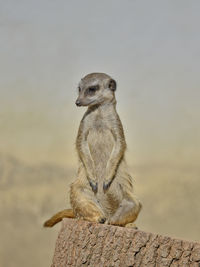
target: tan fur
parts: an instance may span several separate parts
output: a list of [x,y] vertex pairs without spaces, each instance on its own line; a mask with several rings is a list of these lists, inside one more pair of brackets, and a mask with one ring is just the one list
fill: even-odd
[[[75,104],[82,106],[89,106],[81,121],[76,142],[76,146],[79,158],[79,166],[76,181],[71,184],[70,193],[70,200],[74,216],[85,220],[124,226],[135,221],[141,208],[141,204],[134,195],[133,190],[133,181],[128,172],[124,156],[126,148],[126,144],[122,125],[116,110],[116,102],[115,97],[116,83],[109,75],[102,73],[93,73],[84,77],[79,84],[79,96]],[[59,213],[59,215],[54,218],[60,221],[63,214]],[[55,224],[53,218],[52,216],[50,226]]]
[[55,225],[55,224],[59,222],[64,218],[75,218],[75,216],[72,209],[66,209],[64,210],[63,210],[57,213],[48,220],[45,222],[43,226],[46,227],[51,227]]

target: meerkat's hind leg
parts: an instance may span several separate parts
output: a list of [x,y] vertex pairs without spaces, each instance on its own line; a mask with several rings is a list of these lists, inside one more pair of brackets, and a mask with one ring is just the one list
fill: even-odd
[[118,208],[112,217],[110,218],[109,223],[109,224],[118,225],[124,226],[135,221],[140,211],[142,206],[141,204],[138,200],[134,199],[123,199]]
[[81,218],[88,221],[101,223],[105,223],[106,219],[106,217],[102,209],[96,199],[94,194],[90,188],[82,186],[77,182],[76,182],[71,185],[70,197],[72,206],[77,218]]

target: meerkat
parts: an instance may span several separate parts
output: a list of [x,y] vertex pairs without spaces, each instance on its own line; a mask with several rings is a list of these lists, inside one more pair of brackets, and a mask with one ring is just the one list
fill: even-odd
[[71,185],[70,190],[70,200],[72,208],[61,211],[45,222],[44,226],[51,227],[65,217],[82,219],[87,220],[92,222],[105,223],[113,225],[125,226],[135,221],[140,211],[142,206],[139,200],[135,197],[133,189],[133,180],[127,170],[127,166],[125,160],[126,143],[122,124],[116,110],[116,102],[115,93],[117,85],[115,80],[108,75],[103,73],[91,73],[82,78],[78,86],[79,95],[76,101],[76,106],[87,106],[88,108],[81,120],[76,141],[76,148],[78,153],[79,163],[77,178]]

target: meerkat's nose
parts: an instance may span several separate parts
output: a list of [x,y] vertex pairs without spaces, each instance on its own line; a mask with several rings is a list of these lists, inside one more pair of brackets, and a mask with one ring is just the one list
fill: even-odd
[[75,103],[76,103],[77,106],[81,106],[80,100],[77,99]]

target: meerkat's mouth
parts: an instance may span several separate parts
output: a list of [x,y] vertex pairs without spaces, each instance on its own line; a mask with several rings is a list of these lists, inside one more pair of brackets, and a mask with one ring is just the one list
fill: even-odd
[[97,100],[92,100],[91,102],[87,103],[83,103],[82,106],[90,106]]
[[95,102],[97,100],[93,100],[88,104],[87,105],[89,106]]
[[97,100],[93,100],[89,102],[85,103],[80,101],[81,100],[76,100],[75,104],[80,107],[81,106],[89,106],[95,102]]

